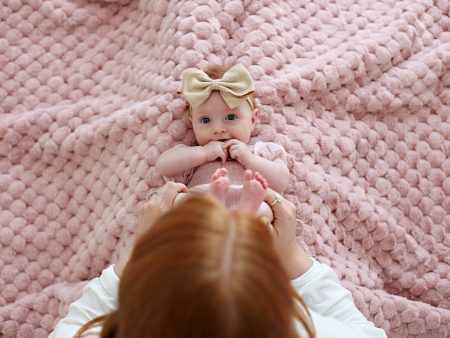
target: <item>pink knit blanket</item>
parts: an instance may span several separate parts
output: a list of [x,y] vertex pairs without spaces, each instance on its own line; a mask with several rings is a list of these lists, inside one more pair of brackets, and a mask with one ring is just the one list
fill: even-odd
[[448,0],[410,0],[292,0],[236,1],[214,0],[191,1],[109,0],[8,0],[0,5],[0,337],[46,337],[88,280],[99,275],[133,239],[137,211],[151,188],[163,183],[153,168],[160,153],[177,143],[193,140],[183,100],[176,92],[182,71],[190,67],[203,67],[209,62],[246,65],[255,80],[261,116],[253,139],[281,143],[295,159],[290,168],[294,178],[286,196],[298,205],[299,240],[315,258],[332,266],[352,294],[359,309],[392,337],[448,337],[450,333],[450,106],[450,25]]

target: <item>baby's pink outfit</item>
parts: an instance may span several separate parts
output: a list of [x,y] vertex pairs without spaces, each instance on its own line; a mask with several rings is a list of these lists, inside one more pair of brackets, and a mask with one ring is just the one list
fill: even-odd
[[[243,174],[246,168],[237,161],[230,159],[224,163],[220,160],[209,162],[187,171],[182,174],[171,179],[166,178],[164,179],[183,183],[188,187],[189,191],[210,192],[211,177],[218,168],[226,168],[228,171],[230,182],[230,188],[226,198],[225,203],[228,208],[236,208],[239,204],[240,197],[243,186]],[[271,142],[266,142],[258,141],[253,147],[253,153],[269,161],[287,163],[288,156],[285,150],[281,145]]]

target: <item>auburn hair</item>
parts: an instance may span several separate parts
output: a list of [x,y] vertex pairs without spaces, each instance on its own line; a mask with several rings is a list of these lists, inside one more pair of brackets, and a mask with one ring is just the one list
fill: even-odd
[[152,337],[177,338],[227,338],[269,337],[298,338],[296,325],[300,324],[309,337],[315,336],[311,319],[304,303],[291,284],[288,276],[274,248],[272,237],[266,225],[250,215],[228,210],[215,198],[204,195],[194,195],[178,204],[159,218],[137,242],[122,275],[119,288],[118,309],[107,315],[94,319],[83,326],[75,337],[80,338],[93,325],[103,323],[101,337],[139,338]]

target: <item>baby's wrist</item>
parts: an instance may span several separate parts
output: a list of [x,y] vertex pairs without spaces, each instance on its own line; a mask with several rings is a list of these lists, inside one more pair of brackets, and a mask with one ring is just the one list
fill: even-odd
[[209,156],[210,158],[207,148],[204,146],[199,146],[201,150],[201,159],[202,163],[208,162],[209,160]]
[[252,169],[253,167],[254,160],[253,159],[254,156],[251,152],[248,156],[244,156],[241,163],[244,167],[248,169]]

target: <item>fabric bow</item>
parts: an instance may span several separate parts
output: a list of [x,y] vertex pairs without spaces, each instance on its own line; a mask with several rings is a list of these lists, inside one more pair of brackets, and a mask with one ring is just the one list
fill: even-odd
[[254,91],[254,84],[251,75],[243,65],[237,64],[224,73],[223,77],[220,79],[211,79],[203,70],[189,71],[185,71],[182,76],[182,81],[181,86],[177,91],[182,93],[193,109],[196,108],[208,99],[213,90],[218,90],[226,104],[232,109],[236,108],[250,93]]

